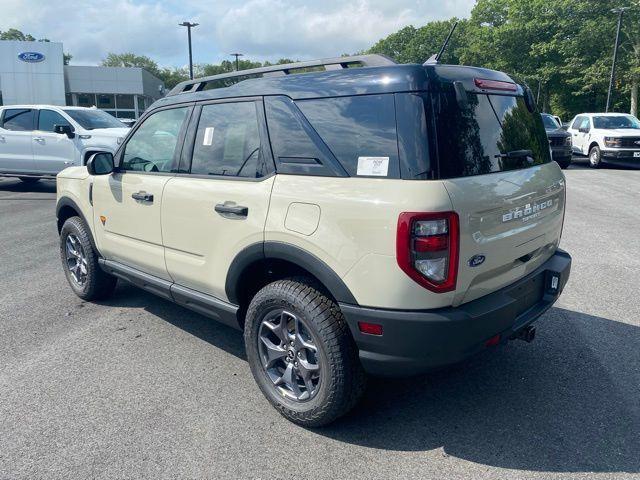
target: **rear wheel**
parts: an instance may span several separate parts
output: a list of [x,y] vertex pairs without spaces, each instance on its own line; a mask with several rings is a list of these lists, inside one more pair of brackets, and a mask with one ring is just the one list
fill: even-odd
[[61,230],[60,239],[60,253],[64,271],[67,279],[74,293],[84,300],[94,300],[106,298],[112,294],[117,282],[116,278],[104,272],[98,264],[98,256],[92,245],[88,228],[80,217],[75,216],[66,220]]
[[601,151],[599,147],[597,146],[593,146],[595,147],[592,147],[589,153],[589,166],[592,168],[599,168],[601,165]]
[[281,414],[293,422],[308,427],[317,427],[328,424],[351,409],[361,397],[364,391],[366,378],[359,361],[357,349],[350,334],[344,317],[337,304],[307,279],[279,280],[266,286],[255,295],[247,311],[244,336],[247,355],[253,376],[264,395]]
[[39,181],[39,178],[31,177],[19,177],[19,180],[26,184],[33,184]]

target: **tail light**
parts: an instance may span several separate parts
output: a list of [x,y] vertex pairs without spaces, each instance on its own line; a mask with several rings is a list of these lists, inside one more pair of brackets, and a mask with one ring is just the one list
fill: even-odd
[[483,90],[488,90],[507,91],[516,92],[518,89],[517,84],[510,82],[493,80],[476,78],[474,80],[475,86]]
[[456,286],[458,262],[459,240],[459,222],[458,215],[454,212],[422,213],[405,212],[399,215],[397,230],[396,255],[398,264],[403,271],[415,281],[424,287],[436,293],[441,293],[454,290]]

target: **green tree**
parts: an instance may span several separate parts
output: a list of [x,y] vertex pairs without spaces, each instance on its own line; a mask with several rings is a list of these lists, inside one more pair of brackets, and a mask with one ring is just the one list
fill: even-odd
[[36,38],[29,34],[25,34],[20,30],[13,28],[11,28],[6,31],[0,33],[0,40],[28,41],[36,41]]
[[122,54],[109,53],[105,59],[101,63],[102,66],[109,67],[136,67],[143,68],[155,76],[159,77],[160,73],[160,70],[157,63],[149,57],[142,55],[137,55],[133,53],[120,53]]

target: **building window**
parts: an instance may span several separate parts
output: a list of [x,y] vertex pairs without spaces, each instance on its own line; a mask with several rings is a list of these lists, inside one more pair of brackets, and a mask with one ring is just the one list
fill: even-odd
[[122,109],[131,110],[135,109],[134,99],[134,95],[118,94],[116,97],[116,105],[115,105],[118,110]]
[[73,96],[71,93],[67,93],[66,95],[65,93],[65,102],[66,106],[74,106],[73,101]]
[[96,106],[101,109],[115,109],[115,95],[111,94],[97,94],[97,102]]
[[117,110],[116,115],[117,118],[131,119],[135,119],[136,118],[134,110],[126,111],[128,110]]
[[91,107],[96,105],[96,103],[95,94],[85,93],[78,93],[77,96],[77,106],[86,107]]

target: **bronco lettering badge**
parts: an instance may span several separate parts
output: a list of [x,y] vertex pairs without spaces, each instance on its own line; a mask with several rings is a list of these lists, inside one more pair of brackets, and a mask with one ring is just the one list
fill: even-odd
[[521,219],[524,222],[528,221],[539,216],[542,210],[552,207],[553,203],[553,200],[547,200],[540,203],[528,204],[517,207],[502,215],[502,223],[517,219]]

